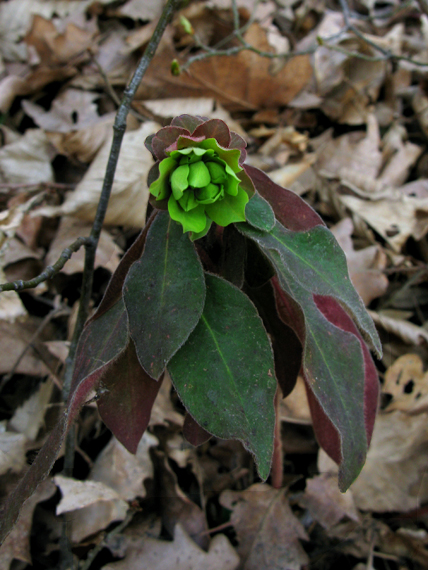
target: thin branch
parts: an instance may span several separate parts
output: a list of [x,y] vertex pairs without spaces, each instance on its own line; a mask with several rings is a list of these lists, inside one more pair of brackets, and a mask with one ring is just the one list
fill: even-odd
[[67,261],[71,258],[72,254],[78,251],[82,245],[89,245],[91,242],[90,238],[86,237],[79,237],[69,246],[63,250],[58,260],[52,265],[45,268],[43,272],[33,279],[26,281],[18,280],[11,282],[0,284],[0,292],[9,291],[21,291],[26,289],[33,288],[57,274],[63,268]]

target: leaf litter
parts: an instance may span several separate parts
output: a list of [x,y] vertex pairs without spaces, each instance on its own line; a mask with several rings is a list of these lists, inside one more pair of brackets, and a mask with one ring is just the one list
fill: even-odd
[[[248,163],[264,170],[277,182],[303,196],[322,215],[346,253],[351,278],[381,333],[385,354],[378,367],[384,389],[368,459],[360,477],[343,496],[337,490],[337,469],[316,446],[303,384],[281,403],[282,439],[285,451],[283,491],[257,482],[253,460],[238,442],[211,439],[195,450],[182,439],[183,408],[166,377],[154,405],[150,425],[134,456],[128,453],[102,423],[94,406],[88,403],[78,421],[75,478],[62,478],[59,458],[52,475],[26,503],[17,526],[0,549],[0,567],[45,569],[58,566],[61,513],[71,513],[74,522],[71,537],[75,556],[83,566],[92,547],[99,549],[90,569],[191,568],[224,569],[426,568],[428,564],[427,472],[428,354],[428,247],[427,109],[428,21],[425,2],[350,2],[351,12],[345,15],[331,2],[237,2],[240,25],[248,24],[243,39],[272,56],[298,51],[299,57],[265,58],[251,50],[199,59],[177,78],[169,73],[173,58],[182,64],[201,51],[201,44],[213,47],[234,32],[230,0],[191,2],[172,21],[134,101],[96,262],[93,302],[96,307],[121,257],[145,223],[148,197],[147,176],[153,160],[142,142],[178,113],[190,113],[224,120],[249,143]],[[130,74],[153,31],[163,2],[63,2],[11,0],[0,5],[0,274],[3,280],[31,278],[57,260],[62,250],[80,235],[87,235],[95,213],[109,151],[114,114]],[[52,427],[61,407],[59,387],[73,308],[77,300],[83,262],[82,250],[50,281],[23,293],[0,294],[0,493],[5,497],[23,474]],[[189,35],[179,17],[187,18],[197,36]],[[227,47],[239,45],[233,37]]]

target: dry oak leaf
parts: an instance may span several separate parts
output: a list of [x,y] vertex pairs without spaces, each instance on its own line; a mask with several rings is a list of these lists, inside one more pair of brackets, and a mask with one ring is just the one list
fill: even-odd
[[407,320],[410,317],[408,311],[390,310],[386,309],[378,312],[372,311],[368,312],[378,327],[382,327],[384,330],[397,336],[407,344],[420,345],[428,343],[428,331],[423,327],[421,327]]
[[40,182],[53,182],[54,176],[51,161],[55,154],[51,147],[44,131],[40,129],[28,129],[23,136],[16,141],[0,148],[0,181],[3,182],[21,184],[36,184]]
[[[163,50],[155,56],[142,84],[137,93],[137,99],[153,99],[169,97],[173,90],[176,97],[197,96],[211,97],[215,96],[227,110],[247,109],[256,110],[260,108],[287,105],[308,82],[313,74],[309,56],[298,56],[289,60],[277,75],[270,74],[271,61],[253,52],[245,51],[233,56],[215,56],[193,63],[187,75],[183,74],[178,77],[170,77],[170,64],[172,59],[177,58],[177,54],[172,46],[166,46]],[[261,50],[272,51],[267,39],[267,33],[259,24],[255,23],[245,33],[246,41]]]
[[299,570],[310,561],[298,539],[309,540],[303,527],[291,510],[284,489],[276,490],[266,484],[258,483],[243,491],[237,491],[225,490],[220,497],[220,503],[228,509],[232,510],[231,521],[235,529],[239,543],[237,550],[243,562],[243,570],[258,570],[262,569],[277,570]]
[[181,525],[177,523],[174,533],[174,541],[170,542],[145,536],[137,539],[129,539],[129,543],[126,556],[122,561],[108,564],[101,570],[146,570],[150,569],[163,570],[207,570],[236,570],[239,565],[239,557],[228,540],[224,535],[216,535],[211,542],[207,553],[196,545],[184,530]]
[[384,383],[382,389],[383,393],[393,397],[384,410],[386,412],[390,412],[394,410],[400,410],[412,414],[424,412],[428,411],[428,372],[424,374],[422,358],[415,354],[405,354],[397,359],[388,369],[385,374]]

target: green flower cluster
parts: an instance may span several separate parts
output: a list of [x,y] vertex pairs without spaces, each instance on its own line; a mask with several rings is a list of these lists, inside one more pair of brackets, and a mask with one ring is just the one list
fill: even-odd
[[247,192],[240,186],[241,180],[238,174],[243,170],[238,163],[240,151],[236,149],[223,149],[213,137],[202,141],[188,141],[192,145],[181,149],[170,151],[167,157],[159,163],[159,176],[150,186],[149,190],[158,202],[167,200],[168,210],[171,218],[181,224],[184,232],[192,231],[192,239],[198,239],[207,233],[212,222],[224,227],[232,223],[245,221],[245,207],[249,199]]

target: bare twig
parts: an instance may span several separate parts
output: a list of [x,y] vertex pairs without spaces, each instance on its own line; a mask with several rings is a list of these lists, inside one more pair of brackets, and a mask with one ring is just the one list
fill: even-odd
[[51,278],[60,271],[71,257],[73,253],[77,252],[82,246],[91,243],[90,238],[86,237],[78,237],[71,245],[64,249],[56,263],[51,266],[47,266],[43,272],[33,279],[26,281],[18,280],[11,282],[0,284],[0,292],[9,291],[19,291],[35,287],[41,283]]

